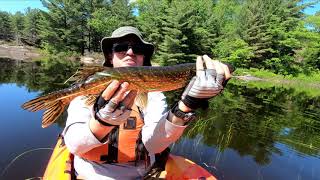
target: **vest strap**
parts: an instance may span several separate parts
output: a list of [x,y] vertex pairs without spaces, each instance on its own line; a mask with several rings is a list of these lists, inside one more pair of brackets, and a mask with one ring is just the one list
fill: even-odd
[[100,146],[96,147],[81,155],[82,158],[100,163],[115,163],[136,162],[139,160],[146,160],[146,153],[147,155],[146,149],[142,150],[143,148],[138,149],[141,145],[143,146],[141,134],[142,126],[143,128],[144,123],[139,110],[137,106],[133,104],[132,109],[130,116],[125,123],[114,127],[108,134],[106,138],[108,138],[107,143]]

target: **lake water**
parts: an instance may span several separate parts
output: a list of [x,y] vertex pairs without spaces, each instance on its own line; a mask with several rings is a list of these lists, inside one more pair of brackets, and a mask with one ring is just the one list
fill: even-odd
[[[320,180],[320,97],[298,89],[282,87],[273,87],[249,86],[231,81],[222,95],[213,99],[207,111],[201,111],[201,118],[186,130],[180,141],[172,145],[172,153],[183,156],[192,160],[208,170],[220,179],[233,180],[233,179],[248,180],[264,179],[289,180],[295,179],[300,180]],[[20,108],[21,104],[44,93],[59,89],[65,86],[61,83],[76,69],[72,64],[61,62],[50,62],[39,68],[39,64],[30,64],[18,62],[1,60],[0,79],[0,111],[1,115],[0,138],[1,147],[0,152],[0,166],[1,174],[0,179],[24,179],[41,177],[49,158],[58,136],[63,127],[63,117],[59,122],[45,129],[41,128],[41,112],[31,113]],[[170,93],[167,97],[173,97]]]

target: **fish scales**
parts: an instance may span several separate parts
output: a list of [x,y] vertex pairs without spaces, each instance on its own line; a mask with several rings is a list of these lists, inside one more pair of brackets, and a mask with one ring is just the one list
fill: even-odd
[[104,68],[101,72],[101,68],[93,68],[89,71],[84,68],[79,74],[83,73],[85,76],[81,83],[75,84],[68,88],[53,92],[43,96],[38,97],[23,104],[22,108],[32,111],[45,110],[42,120],[42,127],[47,127],[53,123],[64,110],[67,105],[76,97],[82,95],[98,95],[110,84],[112,80],[119,80],[119,82],[129,82],[130,86],[129,87],[130,90],[136,90],[139,92],[166,91],[175,90],[184,87],[187,83],[195,74],[195,63],[190,63],[186,64],[183,64],[171,66],[147,67],[148,66],[136,67]]

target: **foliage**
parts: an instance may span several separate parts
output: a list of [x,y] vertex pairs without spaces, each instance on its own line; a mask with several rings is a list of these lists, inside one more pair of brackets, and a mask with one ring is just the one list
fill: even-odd
[[215,54],[223,60],[227,61],[228,62],[232,62],[235,67],[249,67],[250,59],[255,56],[254,55],[253,49],[243,40],[239,38],[235,39],[224,39],[218,43],[215,49],[213,49],[214,54]]
[[10,14],[6,12],[0,11],[0,39],[6,40],[10,40],[13,39],[13,35],[14,37],[12,22],[10,18]]
[[[212,1],[185,1],[183,4],[178,1],[164,1],[161,5],[159,2],[151,1],[151,5],[149,7],[149,1],[138,1],[137,8],[141,10],[138,19],[138,21],[142,28],[148,33],[147,35],[148,39],[156,41],[158,50],[156,56],[157,61],[163,65],[171,65],[173,64],[190,62],[194,61],[197,54],[209,53],[215,38],[214,29],[210,28],[209,29],[211,21],[205,20],[213,17],[213,5]],[[157,16],[151,15],[153,14],[157,14]]]
[[286,152],[276,144],[282,143],[287,145],[299,152],[311,155],[318,156],[320,142],[319,137],[320,128],[319,123],[319,96],[315,97],[311,97],[302,92],[296,92],[297,89],[282,87],[250,87],[237,84],[229,84],[223,95],[214,98],[210,103],[209,107],[205,112],[201,114],[201,118],[190,127],[187,132],[187,136],[194,137],[201,134],[201,140],[205,145],[216,147],[222,154],[226,149],[231,149],[235,151],[241,156],[252,159],[259,164],[264,165],[269,164],[272,157],[277,154],[281,155]]
[[40,10],[36,9],[32,9],[28,8],[26,11],[25,18],[25,26],[23,30],[23,37],[22,41],[27,44],[38,47],[40,46],[40,36],[39,38],[40,30],[40,16],[41,18]]
[[254,68],[246,69],[238,68],[235,73],[237,75],[248,75],[265,79],[266,80],[270,79],[271,78],[281,80],[295,80],[299,81],[300,80],[304,82],[315,83],[320,82],[320,71],[314,71],[309,74],[307,74],[301,73],[295,76],[291,75],[285,75],[287,76],[276,74],[268,70],[263,70]]
[[305,20],[306,23],[309,27],[310,25],[310,28],[312,31],[320,33],[320,12],[318,12],[314,15],[308,16]]
[[132,8],[127,0],[118,0],[114,1],[111,1],[105,4],[102,8],[98,9],[92,13],[92,17],[88,22],[89,26],[91,27],[97,32],[102,35],[109,35],[113,32],[112,31],[121,26],[128,25],[134,25],[134,18],[132,12]]
[[320,69],[320,17],[320,11],[313,16],[311,16],[307,17],[305,22],[306,26],[310,26],[310,28],[311,29],[302,31],[299,35],[301,41],[304,48],[296,54],[304,60],[303,62],[304,70],[307,73],[315,69]]
[[14,83],[25,86],[31,91],[42,91],[43,95],[53,91],[68,87],[70,84],[64,82],[75,73],[77,69],[80,65],[76,62],[67,60],[59,56],[52,56],[45,59],[31,63],[16,62],[11,60],[0,59],[0,64],[2,67],[0,70],[0,83]]
[[239,80],[235,79],[230,81],[230,83],[249,87],[262,88],[280,87],[287,89],[293,88],[298,93],[304,93],[309,96],[312,97],[320,96],[320,92],[319,90],[320,86],[319,81],[320,83],[320,71],[314,71],[308,74],[301,73],[294,75],[285,75],[287,76],[276,74],[267,70],[261,70],[254,68],[249,69],[237,69],[235,73],[238,75],[252,76],[257,77],[262,79],[257,81],[250,80],[252,81],[247,81]]
[[42,1],[44,5],[50,11],[42,11],[41,24],[41,31],[40,36],[43,41],[44,47],[53,53],[56,53],[56,51],[77,51],[83,53],[85,44],[84,38],[84,34],[86,29],[85,24],[86,26],[85,17],[84,19],[85,14],[80,11],[83,7],[81,3],[75,3],[75,1],[53,0],[46,1]]
[[162,65],[169,65],[194,61],[197,55],[207,54],[214,58],[224,60],[242,68],[249,68],[268,69],[274,73],[286,75],[297,75],[301,73],[309,74],[320,68],[320,43],[319,21],[320,12],[308,16],[303,13],[304,9],[313,5],[319,1],[285,0],[221,0],[217,1],[205,0],[187,0],[183,2],[176,0],[138,0],[134,2],[127,0],[79,0],[41,0],[47,10],[28,9],[25,14],[18,12],[14,15],[3,12],[0,13],[0,38],[7,40],[16,39],[18,43],[22,42],[31,45],[40,46],[48,52],[54,54],[61,52],[74,52],[83,54],[88,51],[100,51],[100,40],[105,36],[109,36],[113,30],[120,26],[129,25],[137,26],[141,30],[146,40],[153,42],[156,46],[155,61]]
[[22,35],[23,35],[23,31],[25,27],[25,20],[24,15],[20,12],[15,13],[12,17],[13,29],[15,34],[15,38],[18,44],[19,43],[20,43]]

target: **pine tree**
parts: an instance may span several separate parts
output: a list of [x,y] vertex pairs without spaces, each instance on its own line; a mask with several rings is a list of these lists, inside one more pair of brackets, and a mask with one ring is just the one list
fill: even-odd
[[15,13],[12,17],[12,25],[14,30],[16,42],[19,44],[21,43],[21,37],[23,36],[23,32],[25,25],[25,20],[24,15],[20,12],[19,11]]
[[[160,64],[167,65],[190,62],[194,62],[197,54],[209,53],[213,42],[212,40],[214,36],[212,32],[213,28],[207,26],[205,19],[211,16],[212,9],[212,5],[211,1],[185,1],[184,3],[180,3],[180,1],[162,1],[163,5],[153,1],[152,6],[148,6],[147,2],[140,2],[141,16],[140,23],[145,30],[147,31],[149,39],[156,41],[158,44],[158,50],[156,56],[157,60]],[[144,19],[152,24],[141,23]],[[159,10],[157,11],[151,11],[153,10]]]
[[27,44],[35,46],[40,46],[40,39],[39,35],[40,31],[40,19],[41,13],[40,15],[40,10],[36,9],[32,9],[28,8],[26,11],[25,18],[25,25],[23,33],[23,42],[24,40]]
[[306,25],[312,29],[310,30],[316,32],[320,33],[320,11],[319,11],[315,13],[315,15],[308,16],[306,19]]
[[135,25],[135,20],[133,14],[132,6],[130,5],[128,0],[113,0],[109,2],[102,8],[98,9],[92,14],[93,18],[89,21],[89,25],[99,33],[103,35],[104,36],[108,36],[117,28],[121,26]]
[[272,47],[273,51],[271,55],[272,56],[267,59],[263,65],[266,68],[271,69],[277,73],[286,74],[295,74],[299,73],[299,66],[301,66],[300,62],[296,60],[296,55],[299,50],[304,47],[299,43],[303,41],[296,33],[302,32],[306,28],[302,26],[302,19],[304,18],[303,9],[304,9],[312,4],[308,3],[304,4],[301,0],[280,0],[274,1],[268,0],[274,3],[269,3],[267,8],[270,15],[269,22],[269,26],[268,30],[272,36]]
[[41,31],[40,35],[43,40],[43,45],[50,51],[72,51],[79,52],[83,54],[86,47],[86,35],[88,30],[87,25],[88,13],[85,5],[86,1],[84,0],[79,1],[73,0],[42,0],[43,4],[49,11],[42,11],[41,26]]
[[159,49],[159,44],[163,42],[164,38],[163,31],[162,32],[163,23],[162,17],[166,16],[165,11],[169,6],[169,2],[167,1],[144,0],[141,0],[136,2],[135,7],[138,10],[136,11],[140,14],[137,16],[138,25],[144,35],[146,39],[154,44],[156,48],[154,49]]
[[303,43],[303,49],[299,52],[303,59],[304,70],[309,70],[314,71],[314,69],[316,69],[320,70],[320,11],[319,11],[314,15],[308,16],[306,19],[306,26],[310,28],[309,29],[304,31],[304,32],[299,34],[301,38],[303,38],[304,39],[300,41]]
[[98,32],[92,27],[90,25],[91,20],[94,18],[93,15],[93,14],[97,9],[101,9],[106,6],[105,0],[87,0],[85,1],[84,2],[85,14],[85,15],[87,19],[87,24],[86,29],[87,27],[86,36],[86,42],[88,51],[100,51],[100,43],[99,43],[103,36],[103,35]]
[[66,46],[69,40],[68,31],[70,27],[66,11],[64,9],[65,6],[62,0],[53,0],[47,1],[43,0],[42,2],[44,6],[49,10],[47,11],[41,11],[40,26],[40,35],[42,42],[42,46],[49,52],[54,54],[61,51],[65,51],[72,50]]
[[264,61],[272,51],[271,44],[271,36],[268,30],[268,15],[266,12],[265,1],[259,0],[248,0],[243,6],[243,11],[239,15],[238,32],[240,36],[250,47],[253,51],[253,56],[249,65],[252,67],[261,67]]
[[14,32],[13,30],[11,18],[9,13],[1,11],[0,12],[0,39],[7,40],[12,40],[14,36]]

